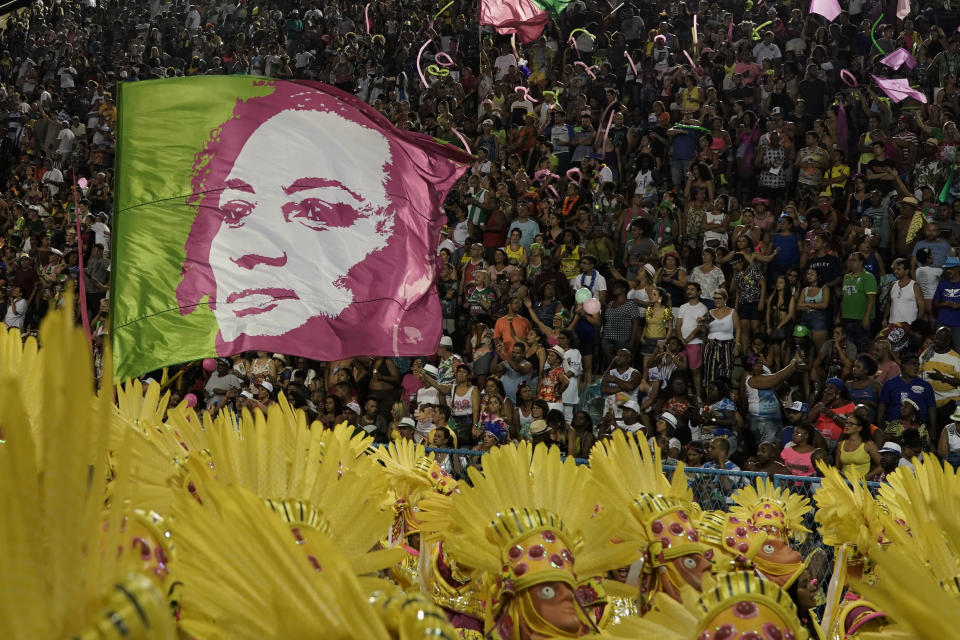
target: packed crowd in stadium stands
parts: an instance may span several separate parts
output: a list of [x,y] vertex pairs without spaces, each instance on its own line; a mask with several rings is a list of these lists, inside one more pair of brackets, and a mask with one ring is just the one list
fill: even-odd
[[[933,455],[960,466],[960,258],[960,183],[957,179],[960,52],[957,2],[915,2],[901,21],[885,3],[850,0],[833,23],[793,2],[572,2],[536,41],[525,44],[479,24],[473,3],[457,0],[438,14],[444,3],[383,1],[364,3],[334,1],[198,2],[40,0],[4,18],[0,39],[0,103],[7,125],[0,149],[0,296],[5,324],[30,334],[78,276],[82,248],[87,310],[98,351],[109,334],[109,290],[117,84],[202,74],[245,74],[326,82],[371,103],[397,126],[470,148],[477,160],[447,199],[437,284],[445,333],[436,351],[417,358],[360,357],[332,363],[262,352],[182,365],[144,376],[167,384],[178,400],[192,392],[203,409],[268,406],[281,392],[327,426],[346,420],[383,442],[399,436],[443,447],[484,450],[520,438],[553,444],[569,455],[586,458],[594,442],[620,429],[659,443],[667,458],[702,466],[813,476],[819,459],[877,480],[914,457]],[[881,86],[884,79],[907,77],[926,100],[898,100]],[[880,60],[899,47],[912,59],[897,71]]]

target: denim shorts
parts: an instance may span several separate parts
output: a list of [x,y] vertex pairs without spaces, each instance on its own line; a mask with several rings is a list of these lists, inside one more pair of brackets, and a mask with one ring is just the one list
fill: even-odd
[[806,326],[811,331],[821,331],[825,332],[829,330],[829,324],[826,312],[819,310],[812,310],[803,312],[800,323]]

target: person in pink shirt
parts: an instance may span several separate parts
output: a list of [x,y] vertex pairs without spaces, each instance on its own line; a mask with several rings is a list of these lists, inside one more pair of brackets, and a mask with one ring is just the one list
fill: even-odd
[[878,383],[882,385],[887,381],[901,374],[900,366],[894,358],[891,345],[889,340],[880,339],[876,340],[872,348],[872,355],[876,361],[878,366],[876,377]]

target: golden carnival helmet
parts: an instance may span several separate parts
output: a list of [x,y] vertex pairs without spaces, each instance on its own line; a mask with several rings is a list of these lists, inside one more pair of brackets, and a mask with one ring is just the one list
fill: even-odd
[[889,485],[880,489],[880,500],[891,510],[880,517],[892,542],[884,553],[874,554],[874,560],[882,579],[870,584],[856,582],[857,589],[886,612],[894,624],[877,633],[865,632],[857,636],[858,640],[877,640],[888,638],[899,640],[930,640],[956,637],[960,626],[960,476],[957,471],[929,455],[922,461],[914,461],[913,471],[902,467],[888,477]]
[[690,586],[683,586],[682,604],[662,593],[654,597],[655,608],[643,617],[624,620],[602,637],[612,640],[635,640],[639,638],[655,638],[659,640],[752,640],[767,639],[790,640],[807,640],[808,634],[799,621],[794,603],[784,590],[772,583],[747,572],[719,574],[714,586],[697,595]]
[[713,551],[712,563],[716,572],[753,570],[763,577],[776,583],[782,588],[787,589],[797,580],[808,564],[799,552],[792,548],[779,533],[771,533],[772,529],[761,529],[735,515],[720,511],[708,511],[700,517],[699,530],[702,542],[710,546]]
[[558,449],[522,442],[515,446],[500,446],[484,457],[484,472],[469,469],[471,485],[452,497],[444,551],[461,566],[472,570],[473,578],[483,585],[485,608],[485,633],[498,640],[518,640],[532,637],[578,637],[596,628],[575,598],[579,575],[592,576],[629,563],[636,540],[613,546],[609,542],[610,532],[619,530],[623,519],[609,509],[596,513],[597,497],[588,481],[589,469],[577,466],[573,458],[562,459]]
[[592,476],[603,510],[629,514],[624,528],[629,534],[643,541],[635,551],[630,563],[642,563],[642,574],[638,581],[641,613],[646,611],[654,594],[662,590],[679,599],[681,585],[688,584],[698,591],[702,588],[703,577],[709,571],[711,551],[701,540],[695,523],[698,513],[685,477],[682,463],[675,469],[672,480],[668,480],[662,470],[659,447],[654,446],[652,452],[645,444],[641,446],[618,430],[591,451],[590,461]]
[[792,492],[788,488],[777,488],[766,476],[756,478],[755,485],[749,485],[738,490],[732,497],[734,505],[731,512],[735,517],[782,539],[787,542],[791,539],[797,542],[802,542],[810,531],[803,523],[804,518],[812,507],[808,498]]
[[[174,639],[175,629],[156,568],[140,559],[141,547],[131,545],[123,524],[134,522],[129,499],[133,488],[129,474],[119,467],[110,480],[113,499],[105,512],[108,477],[109,424],[115,419],[110,386],[98,395],[93,386],[92,363],[84,333],[73,323],[73,297],[68,292],[64,305],[48,314],[41,324],[39,338],[23,338],[17,329],[0,332],[0,501],[4,505],[0,518],[0,574],[0,637],[37,640],[66,638],[97,639]],[[104,357],[104,379],[110,380],[109,357]],[[126,443],[121,439],[118,443],[118,459],[122,459]]]
[[427,637],[453,640],[458,637],[443,613],[423,596],[397,592],[394,586],[382,580],[357,578],[353,564],[329,537],[318,531],[301,541],[290,535],[288,525],[274,515],[262,499],[240,486],[226,486],[213,482],[203,488],[206,503],[202,505],[183,491],[175,503],[178,543],[178,570],[183,580],[181,626],[188,635],[207,640],[322,637],[331,639],[398,640]]

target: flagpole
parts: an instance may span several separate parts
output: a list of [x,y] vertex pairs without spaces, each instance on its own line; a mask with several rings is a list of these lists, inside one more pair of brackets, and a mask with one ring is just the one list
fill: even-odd
[[78,276],[81,318],[91,356],[93,355],[93,350],[92,339],[86,297],[85,272],[83,254],[83,243],[79,215],[79,207],[78,186],[77,182],[76,171],[74,171],[72,176],[73,180],[73,190],[75,209],[75,222],[77,233],[78,267]]

